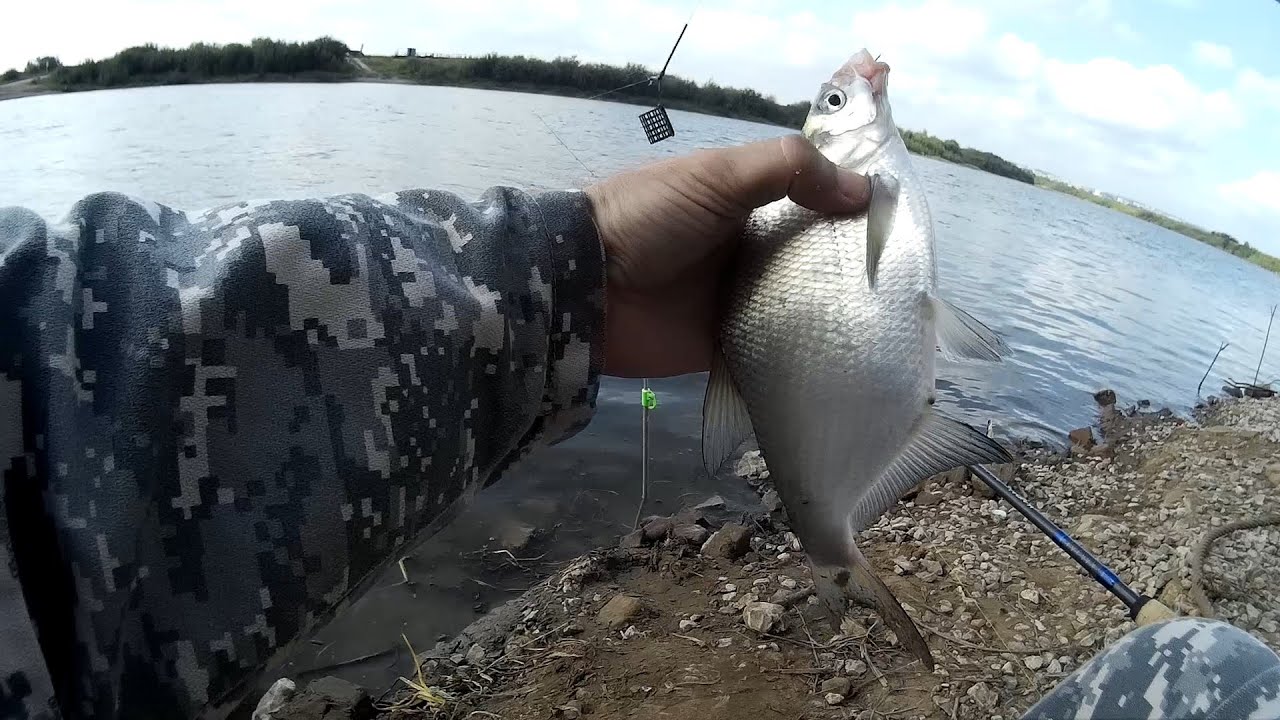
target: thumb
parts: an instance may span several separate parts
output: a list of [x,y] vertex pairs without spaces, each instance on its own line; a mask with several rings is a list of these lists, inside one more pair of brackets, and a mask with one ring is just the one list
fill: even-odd
[[725,172],[723,176],[709,179],[708,186],[722,188],[725,204],[734,207],[744,215],[756,208],[785,197],[802,206],[818,212],[831,213],[849,213],[864,210],[870,198],[870,183],[867,177],[840,167],[829,160],[802,135],[794,134],[779,138],[713,151],[720,155],[717,162],[708,163],[703,167]]

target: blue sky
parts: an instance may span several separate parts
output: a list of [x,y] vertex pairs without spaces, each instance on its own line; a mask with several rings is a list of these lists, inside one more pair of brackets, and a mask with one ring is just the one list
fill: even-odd
[[38,54],[57,54],[67,63],[111,54],[126,46],[150,41],[181,46],[194,41],[230,42],[262,35],[301,40],[328,33],[369,52],[391,52],[409,45],[439,52],[478,53],[493,51],[660,65],[679,27],[693,13],[693,22],[670,71],[687,77],[755,88],[785,101],[806,100],[838,64],[864,45],[891,65],[890,96],[900,126],[930,131],[1074,181],[1137,199],[1208,228],[1222,230],[1280,256],[1280,4],[1272,0],[899,0],[860,2],[765,0],[464,0],[113,0],[67,0],[56,14],[33,2],[9,8],[0,35],[0,67],[19,66]]

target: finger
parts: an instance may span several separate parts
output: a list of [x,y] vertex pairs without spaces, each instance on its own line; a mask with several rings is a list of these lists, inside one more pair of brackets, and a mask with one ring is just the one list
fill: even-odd
[[726,203],[737,207],[744,214],[755,208],[786,197],[800,205],[819,212],[834,213],[856,212],[866,208],[870,195],[870,183],[866,177],[838,166],[829,160],[802,135],[790,135],[780,138],[719,150],[721,163],[707,163],[704,167],[713,168],[719,164],[729,176],[721,178],[709,178],[708,186],[722,188],[731,196],[725,198]]

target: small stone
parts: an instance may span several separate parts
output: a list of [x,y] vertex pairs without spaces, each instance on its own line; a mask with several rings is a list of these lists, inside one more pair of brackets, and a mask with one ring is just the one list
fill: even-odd
[[786,548],[793,552],[799,552],[803,551],[803,546],[797,535],[789,531],[784,534],[784,538],[786,542]]
[[710,533],[710,531],[700,525],[692,524],[677,525],[671,532],[671,536],[676,539],[689,545],[700,546],[705,543]]
[[914,501],[917,506],[924,507],[929,507],[941,503],[944,498],[942,494],[934,490],[925,489],[917,494]]
[[572,701],[565,705],[556,708],[558,717],[568,720],[578,720],[582,715],[582,709],[580,703]]
[[784,588],[791,590],[795,589],[797,586],[797,581],[791,578],[785,578],[780,581],[780,585]]
[[977,682],[966,691],[966,694],[974,700],[981,709],[989,709],[995,706],[999,699],[999,694],[984,682]]
[[1115,391],[1111,389],[1103,389],[1094,393],[1094,399],[1100,407],[1114,406],[1117,401],[1117,397]]
[[1069,441],[1073,447],[1079,447],[1086,451],[1094,447],[1095,443],[1091,428],[1084,427],[1072,430],[1068,434]]
[[732,646],[732,638],[724,637],[726,638],[718,638],[715,643],[716,648],[727,648]]
[[288,678],[279,678],[267,691],[258,702],[252,716],[252,720],[270,720],[272,714],[280,710],[296,692],[296,684]]
[[750,549],[750,533],[748,529],[736,523],[727,523],[710,536],[701,547],[701,554],[735,560],[746,554]]
[[1057,674],[1062,673],[1063,669],[1062,664],[1056,659],[1052,659],[1048,665],[1047,671],[1052,674]]
[[735,467],[735,474],[746,479],[764,477],[768,477],[768,470],[759,450],[745,452],[738,461]]
[[749,628],[760,633],[767,633],[779,626],[783,618],[785,610],[782,606],[774,603],[762,602],[751,602],[743,609],[742,616],[744,624]]
[[1011,661],[1006,661],[1001,668],[1001,672],[1005,675],[1015,675],[1016,671],[1015,664]]
[[855,659],[847,659],[844,664],[844,671],[851,676],[857,677],[867,673],[868,667],[864,661]]
[[1020,597],[1034,605],[1038,605],[1040,600],[1040,594],[1034,589],[1028,589],[1020,591]]
[[686,632],[693,629],[697,627],[697,622],[690,619],[684,619],[679,622],[679,628],[682,632]]
[[725,500],[719,495],[715,495],[694,506],[694,510],[704,510],[721,508],[725,506]]
[[1023,662],[1026,667],[1031,670],[1038,670],[1045,665],[1043,658],[1038,655],[1032,655],[1025,658]]
[[954,609],[952,603],[948,600],[941,600],[938,605],[937,611],[942,614],[951,614]]
[[837,694],[843,697],[848,696],[851,688],[851,682],[848,677],[838,676],[827,679],[821,683],[821,691],[825,694]]
[[644,543],[644,535],[643,530],[637,530],[623,536],[620,541],[619,546],[625,549],[633,549],[643,547]]
[[487,657],[485,649],[478,643],[473,643],[467,652],[465,657],[468,664],[475,666],[483,665]]
[[642,531],[644,539],[649,542],[656,542],[661,540],[671,533],[675,525],[674,520],[668,517],[660,517],[650,521],[643,526]]
[[784,552],[777,555],[776,559],[781,562],[785,562],[789,561],[792,557],[791,553]]
[[597,620],[612,629],[617,629],[628,623],[641,612],[643,605],[638,598],[626,595],[616,595],[600,609],[597,615]]
[[[312,695],[322,698],[329,703],[337,706],[352,717],[363,717],[371,702],[365,689],[348,681],[332,676],[326,676],[317,679],[308,684],[306,691]],[[342,717],[336,711],[333,717]]]
[[622,632],[621,636],[624,640],[626,639],[630,639],[640,634],[636,627],[634,625],[630,625]]
[[776,490],[769,490],[764,495],[761,501],[762,505],[766,512],[770,513],[774,513],[783,509],[783,504]]
[[831,706],[836,706],[842,704],[846,698],[844,695],[837,693],[826,693],[823,698],[827,704]]

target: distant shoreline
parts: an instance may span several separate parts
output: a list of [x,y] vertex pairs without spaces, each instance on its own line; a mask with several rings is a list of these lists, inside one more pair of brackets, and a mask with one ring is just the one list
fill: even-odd
[[[130,48],[108,59],[61,67],[56,58],[40,58],[40,64],[28,64],[26,72],[10,71],[5,76],[27,76],[0,86],[0,101],[58,93],[168,85],[279,82],[307,83],[366,82],[473,88],[603,100],[650,108],[659,101],[656,89],[644,81],[654,74],[642,65],[613,66],[560,57],[553,60],[491,54],[478,57],[366,56],[329,37],[302,43],[286,43],[260,38],[249,44],[211,45],[198,43],[184,49],[159,48],[153,45]],[[1210,231],[1100,192],[1074,186],[1025,169],[998,156],[919,131],[899,128],[908,149],[916,155],[938,159],[1076,197],[1115,210],[1227,252],[1273,272],[1280,273],[1280,260],[1221,232]],[[751,89],[725,87],[712,82],[701,84],[668,74],[662,83],[662,102],[668,108],[798,130],[808,112],[808,102],[782,104]],[[33,77],[40,67],[53,72]]]

